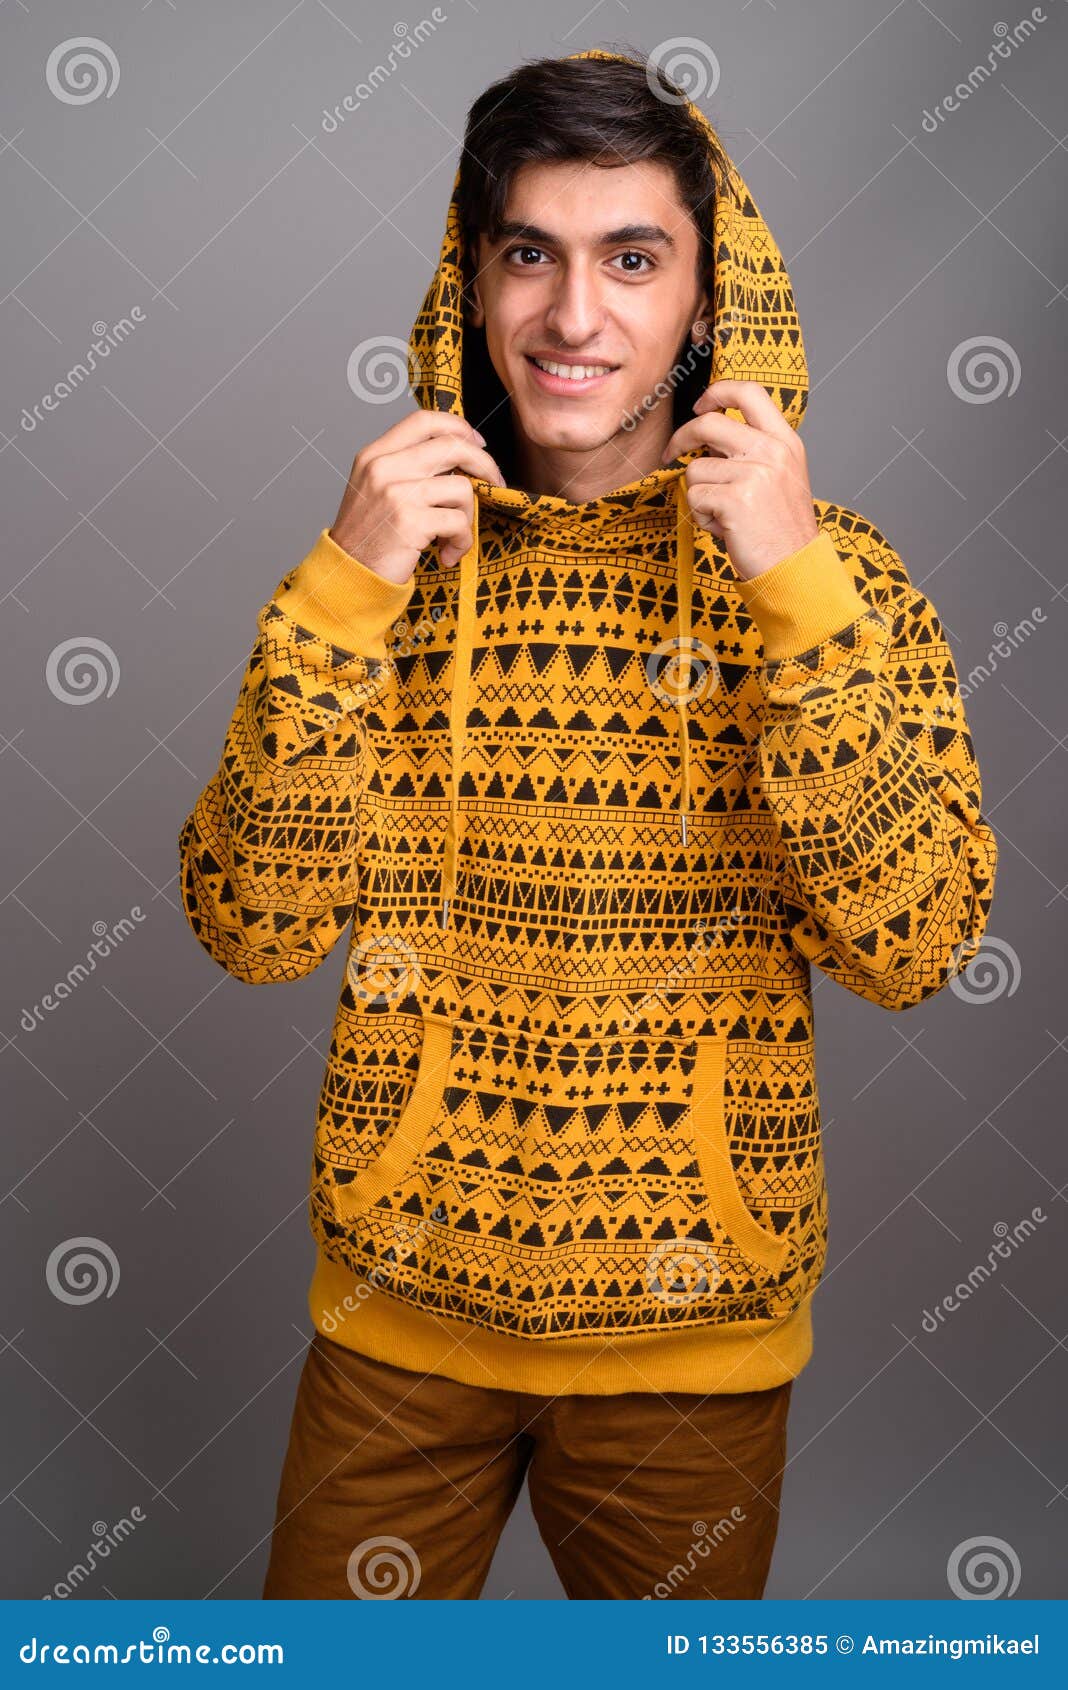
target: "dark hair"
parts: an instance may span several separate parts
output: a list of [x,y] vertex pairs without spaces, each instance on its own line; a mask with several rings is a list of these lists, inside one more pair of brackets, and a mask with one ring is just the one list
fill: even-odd
[[[693,219],[699,237],[697,279],[711,289],[715,261],[711,227],[715,200],[730,172],[730,162],[690,113],[680,88],[640,55],[610,58],[542,58],[526,62],[484,90],[469,109],[460,164],[457,199],[463,240],[462,264],[465,297],[474,273],[479,234],[498,240],[512,178],[521,165],[537,162],[586,161],[602,168],[649,160],[672,170],[680,199]],[[467,418],[480,428],[486,420],[501,449],[506,445],[497,421],[507,398],[490,361],[483,333],[464,325],[464,407]],[[710,342],[699,356],[690,358],[694,370],[674,389],[675,426],[690,416],[693,401],[706,384]],[[661,98],[651,85],[651,78],[672,98]]]

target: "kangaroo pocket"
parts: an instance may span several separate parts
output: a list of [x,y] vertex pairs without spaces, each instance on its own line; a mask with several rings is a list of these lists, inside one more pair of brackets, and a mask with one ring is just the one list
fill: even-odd
[[[701,1324],[780,1317],[796,1305],[813,1275],[802,1271],[800,1208],[775,1185],[777,1159],[729,1139],[725,1102],[730,1043],[716,1036],[683,1039],[648,1035],[551,1038],[423,1011],[418,1017],[361,1013],[346,1019],[347,1082],[326,1080],[316,1143],[319,1236],[387,1293],[499,1332],[533,1339],[595,1333],[623,1335],[682,1322]],[[808,1216],[822,1210],[822,1162],[807,1155]]]

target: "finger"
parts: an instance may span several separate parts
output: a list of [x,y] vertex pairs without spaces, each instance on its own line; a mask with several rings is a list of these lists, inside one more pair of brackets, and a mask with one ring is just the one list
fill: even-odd
[[464,474],[437,475],[431,474],[425,478],[406,484],[406,495],[426,506],[437,509],[455,507],[462,508],[471,516],[474,497],[471,481]]
[[737,487],[748,479],[748,472],[745,465],[736,460],[719,460],[710,465],[716,473],[710,477],[686,482],[686,495],[689,505],[695,512],[718,511],[735,498]]
[[444,437],[480,442],[481,436],[466,419],[454,413],[430,411],[420,407],[403,418],[356,454],[367,464],[379,456],[401,450],[431,438]]
[[757,381],[722,378],[709,384],[695,402],[693,408],[695,415],[728,408],[739,409],[746,423],[782,439],[796,439],[795,432],[764,386]]
[[403,463],[379,461],[384,471],[395,471],[397,479],[408,481],[461,469],[475,477],[501,487],[506,485],[498,465],[488,452],[462,437],[441,436],[428,439],[399,453],[386,454],[385,458],[392,460],[403,458]]
[[665,449],[663,460],[666,464],[674,457],[693,449],[710,449],[726,456],[744,456],[761,461],[771,461],[770,452],[761,448],[771,439],[759,429],[719,412],[712,412],[689,420],[676,430]]
[[687,492],[704,485],[721,485],[747,478],[751,472],[753,459],[705,457],[694,460],[685,470],[685,479]]
[[474,538],[470,513],[465,508],[443,506],[432,511],[429,538],[437,541],[441,566],[447,568],[454,566],[469,548]]

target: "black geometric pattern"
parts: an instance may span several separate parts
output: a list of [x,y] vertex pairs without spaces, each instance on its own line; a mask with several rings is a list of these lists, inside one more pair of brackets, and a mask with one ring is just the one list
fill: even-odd
[[[991,904],[996,856],[952,657],[939,618],[883,535],[854,510],[817,500],[813,511],[859,596],[856,616],[808,651],[771,661],[723,545],[697,528],[687,598],[691,636],[706,668],[685,707],[690,766],[689,835],[682,839],[676,802],[681,772],[677,701],[650,684],[650,663],[676,633],[681,606],[675,468],[581,505],[477,484],[479,525],[455,830],[455,897],[448,925],[441,926],[442,867],[453,797],[450,719],[458,657],[458,571],[442,571],[433,547],[418,562],[403,623],[385,630],[386,661],[348,650],[291,615],[294,569],[266,604],[218,768],[181,830],[182,887],[189,923],[208,952],[237,979],[264,984],[308,976],[348,932],[348,962],[319,1102],[309,1215],[321,1251],[415,1308],[530,1341],[783,1319],[819,1281],[827,1247],[827,1206],[814,1061],[810,963],[869,1001],[900,1011],[937,992],[978,950]],[[744,184],[735,178],[716,214],[718,338],[712,373],[760,380],[796,427],[808,396],[804,353],[786,267]],[[410,338],[416,394],[423,407],[462,411],[459,223],[453,201],[437,270]]]

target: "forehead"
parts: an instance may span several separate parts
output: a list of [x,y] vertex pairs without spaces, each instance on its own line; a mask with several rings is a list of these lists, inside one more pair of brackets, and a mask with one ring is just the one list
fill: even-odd
[[570,161],[525,163],[512,175],[504,212],[506,220],[537,226],[569,248],[596,247],[607,233],[632,225],[659,226],[671,236],[681,256],[696,247],[698,236],[689,212],[680,197],[674,172],[664,163],[645,161],[600,168],[589,161]]

